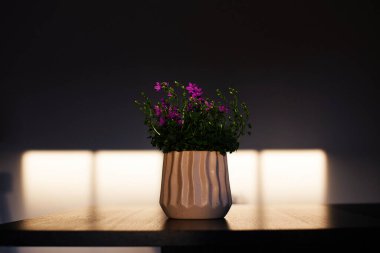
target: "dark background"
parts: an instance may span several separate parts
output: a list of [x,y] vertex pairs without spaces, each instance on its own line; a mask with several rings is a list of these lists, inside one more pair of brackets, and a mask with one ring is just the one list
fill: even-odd
[[252,113],[253,137],[242,139],[242,148],[322,148],[330,152],[365,153],[377,151],[379,141],[378,96],[375,90],[378,80],[378,5],[370,1],[346,2],[321,1],[317,3],[285,1],[121,1],[117,4],[109,2],[55,1],[40,2],[36,1],[14,2],[2,7],[1,64],[1,146],[6,149],[131,149],[150,148],[140,114],[133,104],[140,91],[151,89],[155,81],[175,80],[196,82],[212,95],[216,87],[233,86],[240,90],[242,99],[247,102]]
[[253,136],[242,138],[241,147],[259,149],[324,149],[329,156],[329,202],[380,202],[379,135],[379,109],[377,87],[379,83],[379,46],[378,33],[379,5],[374,1],[243,1],[222,0],[218,1],[128,1],[113,2],[55,1],[9,1],[1,6],[1,30],[0,149],[3,153],[33,149],[151,149],[141,114],[133,104],[141,91],[153,90],[153,84],[157,81],[177,80],[184,82],[192,81],[202,86],[211,95],[216,88],[236,87],[240,92],[242,100],[247,102],[252,114]]

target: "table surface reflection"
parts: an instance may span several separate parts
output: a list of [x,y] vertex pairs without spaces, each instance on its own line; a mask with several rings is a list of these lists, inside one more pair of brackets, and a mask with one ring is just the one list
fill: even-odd
[[380,234],[380,204],[353,204],[351,205],[307,205],[273,206],[233,205],[230,211],[224,219],[212,220],[179,220],[167,219],[159,206],[92,208],[59,214],[49,215],[0,225],[0,245],[31,246],[164,246],[213,245],[214,243],[230,245],[258,243],[272,243],[288,241],[298,241],[307,242],[323,239],[326,243],[330,240],[336,242],[340,240],[345,241],[352,239],[377,240]]

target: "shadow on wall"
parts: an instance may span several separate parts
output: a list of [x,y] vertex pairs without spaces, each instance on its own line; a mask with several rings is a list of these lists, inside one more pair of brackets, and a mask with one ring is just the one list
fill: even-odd
[[0,223],[12,221],[17,220],[24,218],[23,201],[21,186],[21,160],[23,153],[21,152],[0,152]]
[[2,223],[6,222],[10,220],[10,207],[8,206],[8,202],[7,197],[8,193],[12,192],[12,182],[10,173],[2,172],[0,172],[0,223]]
[[328,203],[380,203],[380,168],[379,166],[380,162],[378,154],[362,154],[347,154],[343,155],[338,153],[331,153],[329,155],[329,159],[328,163],[329,169],[328,193],[327,198]]
[[[22,153],[15,152],[13,153],[0,153],[0,223],[3,223],[21,219],[23,218],[22,199],[21,182],[20,184],[21,173],[20,160],[21,162]],[[18,252],[17,248],[11,247],[0,247],[0,253],[14,253]]]

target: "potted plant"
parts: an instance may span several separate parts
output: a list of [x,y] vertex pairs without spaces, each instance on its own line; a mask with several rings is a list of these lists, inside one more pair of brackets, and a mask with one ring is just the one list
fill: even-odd
[[226,215],[232,204],[228,173],[227,158],[226,153],[236,151],[239,147],[239,137],[246,133],[250,134],[249,113],[246,103],[239,103],[237,90],[229,87],[227,97],[218,88],[216,91],[217,99],[212,99],[204,96],[202,88],[192,82],[186,86],[176,81],[172,83],[166,82],[157,82],[154,86],[155,91],[161,96],[154,104],[149,97],[142,93],[143,101],[134,101],[145,116],[145,124],[148,128],[149,136],[152,145],[163,151],[164,155],[160,202],[161,206],[168,217],[180,219],[204,219],[221,218]]

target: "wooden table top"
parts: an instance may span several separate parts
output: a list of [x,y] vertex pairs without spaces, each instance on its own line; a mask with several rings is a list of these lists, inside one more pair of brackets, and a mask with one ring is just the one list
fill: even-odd
[[328,243],[334,241],[360,240],[371,241],[380,239],[380,204],[358,204],[354,205],[324,205],[302,206],[266,206],[261,208],[250,205],[233,205],[230,211],[224,219],[214,220],[177,220],[167,219],[159,206],[131,207],[93,208],[23,220],[0,225],[0,245],[29,246],[177,246],[225,244],[230,245],[273,243],[280,242],[312,242],[316,240]]

